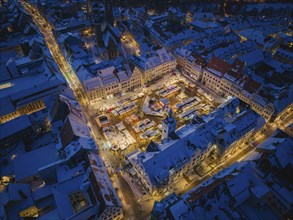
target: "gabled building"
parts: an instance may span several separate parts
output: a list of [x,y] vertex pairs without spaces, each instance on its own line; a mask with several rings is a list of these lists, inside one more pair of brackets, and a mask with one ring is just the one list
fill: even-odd
[[165,75],[170,73],[175,70],[176,66],[176,60],[174,56],[164,48],[162,48],[157,50],[152,53],[145,56],[133,56],[129,58],[130,63],[135,67],[133,71],[135,73],[140,73],[142,76],[142,83],[148,83],[152,81],[160,78]]
[[179,48],[177,48],[174,52],[174,56],[176,57],[178,66],[180,67],[184,74],[186,74],[196,81],[200,81],[201,80],[204,68],[206,65],[205,59],[196,53],[187,49],[186,49],[183,47]]
[[105,220],[116,219],[114,220],[122,219],[123,215],[121,204],[104,166],[96,150],[96,145],[92,139],[85,138],[81,138],[72,142],[66,148],[57,151],[56,146],[53,144],[16,156],[14,164],[15,170],[15,182],[8,184],[4,190],[0,192],[0,208],[2,217],[15,219],[29,217],[52,219],[92,219],[96,218]]
[[[249,132],[253,132],[256,127],[256,123],[259,116],[238,99],[235,98],[230,100],[217,110],[202,118],[196,116],[191,123],[176,130],[173,135],[169,134],[170,138],[164,140],[162,144],[151,142],[144,152],[135,151],[126,156],[132,165],[137,177],[150,194],[162,193],[168,186],[182,178],[183,174],[191,170],[196,166],[201,164],[215,149],[225,153],[233,143]],[[172,131],[174,123],[168,127]]]
[[292,215],[292,178],[288,178],[289,173],[292,172],[292,138],[288,137],[283,138],[277,137],[272,137],[262,143],[266,145],[258,149],[257,156],[244,162],[236,163],[216,174],[204,182],[198,185],[186,193],[180,196],[173,194],[170,195],[159,202],[155,202],[152,213],[152,219],[168,220],[173,219],[230,219],[285,219]]
[[203,73],[202,82],[205,86],[211,89],[215,92],[225,97],[232,96],[236,96],[251,106],[253,110],[257,112],[267,120],[274,114],[274,107],[273,103],[268,100],[263,96],[259,94],[261,87],[261,85],[250,77],[249,77],[243,73],[245,64],[242,60],[236,60],[231,64],[227,63],[227,62],[216,57],[213,57],[205,69]]
[[102,24],[100,24],[96,25],[95,30],[96,39],[100,54],[103,59],[113,59],[119,57],[122,53],[122,51],[120,39],[120,34],[117,28],[115,28],[104,21]]
[[1,146],[4,146],[9,145],[15,143],[21,139],[34,133],[32,126],[32,124],[27,115],[23,115],[23,116],[18,117],[11,120],[3,124],[0,124],[0,138]]
[[37,213],[37,209],[34,205],[32,197],[32,193],[29,184],[17,183],[12,183],[7,186],[6,190],[1,193],[1,206],[3,207],[0,207],[1,212],[1,216],[5,218],[5,216],[10,217],[8,218],[16,219],[20,217],[28,217]]
[[[22,115],[28,115],[46,108],[46,104],[45,102],[46,98],[52,97],[64,89],[66,85],[62,81],[58,80],[52,80],[45,83],[40,84],[28,89],[26,89],[10,94],[10,95],[0,99],[0,104],[2,109],[0,112],[0,124],[7,122],[16,118]],[[7,103],[7,107],[4,107],[5,103]]]
[[100,100],[104,98],[109,98],[118,95],[122,94],[128,91],[133,91],[133,90],[141,87],[142,83],[141,75],[138,71],[134,71],[127,65],[123,66],[109,66],[105,67],[98,70],[96,76],[86,80],[83,83],[87,95],[90,102],[95,102]]

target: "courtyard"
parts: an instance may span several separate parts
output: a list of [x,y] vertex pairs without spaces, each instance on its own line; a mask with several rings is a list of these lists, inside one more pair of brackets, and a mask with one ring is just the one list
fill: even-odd
[[162,129],[162,120],[166,115],[167,111],[171,108],[174,113],[175,118],[177,122],[177,128],[183,126],[191,121],[193,117],[208,114],[215,109],[221,103],[211,95],[204,91],[199,87],[194,85],[178,74],[174,73],[164,77],[151,84],[140,89],[112,99],[104,100],[92,105],[90,108],[91,113],[97,118],[103,117],[107,117],[107,123],[100,123],[96,119],[96,126],[98,126],[105,140],[103,146],[99,146],[105,150],[109,150],[123,156],[137,149],[144,150],[150,141],[160,142]]

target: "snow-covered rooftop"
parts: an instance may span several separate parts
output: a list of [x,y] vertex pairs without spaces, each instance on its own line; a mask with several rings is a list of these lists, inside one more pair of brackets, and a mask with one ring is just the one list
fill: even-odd
[[163,181],[166,178],[191,160],[189,159],[196,154],[201,154],[206,149],[210,147],[214,144],[219,144],[219,140],[221,139],[221,147],[227,147],[241,136],[252,129],[256,125],[256,121],[258,117],[257,114],[252,111],[243,111],[228,120],[224,120],[231,110],[236,108],[237,99],[233,99],[225,103],[231,107],[226,107],[225,105],[221,106],[218,111],[211,113],[211,116],[206,123],[196,124],[191,124],[184,126],[176,131],[176,133],[179,139],[171,140],[162,144],[151,143],[157,147],[152,147],[152,151],[147,150],[143,152],[134,154],[130,157],[130,161],[135,164],[140,164],[154,185],[160,185]]
[[141,57],[133,56],[129,58],[131,62],[137,66],[145,71],[156,67],[167,62],[174,61],[175,59],[175,57],[169,52],[164,48],[162,48],[155,51],[154,54],[148,57],[144,57],[140,56]]
[[50,144],[50,145],[43,147],[40,148],[20,155],[15,158],[14,165],[15,177],[16,181],[20,181],[33,176],[38,174],[39,169],[46,166],[59,160],[55,144]]
[[5,140],[5,139],[10,137],[19,132],[21,132],[32,127],[32,124],[27,115],[24,115],[9,121],[3,124],[0,124],[0,140]]

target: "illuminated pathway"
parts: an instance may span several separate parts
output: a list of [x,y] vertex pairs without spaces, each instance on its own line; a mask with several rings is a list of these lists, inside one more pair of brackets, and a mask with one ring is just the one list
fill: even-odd
[[73,91],[77,99],[83,108],[87,103],[87,98],[83,91],[83,90],[82,86],[79,80],[71,66],[66,60],[55,38],[53,33],[52,32],[52,27],[50,23],[44,18],[43,18],[37,10],[31,5],[27,3],[22,3],[23,5],[27,11],[28,12],[29,12],[32,17],[34,22],[39,29],[39,31],[43,34],[46,44],[50,51],[54,59],[63,75],[68,83],[70,87]]
[[[44,37],[46,44],[50,51],[61,72],[65,78],[70,87],[73,91],[77,100],[81,107],[83,114],[87,121],[87,125],[89,126],[91,134],[98,146],[102,146],[102,142],[103,138],[97,128],[93,123],[91,117],[87,111],[88,100],[83,89],[82,85],[77,76],[75,72],[67,61],[64,55],[61,50],[59,45],[55,38],[53,33],[51,24],[44,18],[34,6],[26,2],[21,2],[24,7],[28,13],[32,16],[34,22]],[[117,193],[119,197],[123,207],[124,215],[127,219],[137,219],[142,216],[147,214],[141,212],[141,207],[135,199],[131,189],[127,183],[125,185],[125,181],[121,175],[117,175],[111,178],[114,187],[118,189]],[[112,161],[111,155],[104,151],[100,151],[101,158],[105,161]]]

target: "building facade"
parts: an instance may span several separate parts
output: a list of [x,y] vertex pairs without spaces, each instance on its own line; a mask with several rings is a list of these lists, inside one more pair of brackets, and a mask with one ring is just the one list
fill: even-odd
[[169,52],[164,48],[162,48],[157,50],[152,54],[150,54],[146,57],[140,57],[134,56],[130,58],[130,63],[131,63],[137,68],[134,68],[134,72],[140,73],[142,77],[142,83],[145,84],[160,78],[163,76],[168,74],[174,71],[176,68],[177,63],[175,57]]
[[41,84],[29,89],[14,93],[6,97],[0,99],[1,108],[0,115],[0,124],[8,122],[22,115],[28,115],[46,108],[46,105],[44,101],[45,98],[54,95],[58,93],[65,88],[66,84],[58,80],[53,80],[46,83]]
[[234,96],[239,98],[251,106],[253,110],[254,110],[262,116],[267,120],[274,114],[274,107],[273,103],[267,100],[263,97],[258,94],[258,92],[261,87],[261,85],[249,77],[243,74],[243,71],[245,63],[241,61],[237,60],[230,64],[214,56],[203,71],[202,83],[209,88],[218,94],[225,97]]
[[126,156],[132,165],[137,177],[150,194],[160,194],[167,190],[170,186],[181,178],[191,170],[198,166],[216,150],[225,153],[233,143],[255,129],[257,120],[259,116],[252,110],[247,110],[247,104],[235,98],[229,100],[226,104],[206,117],[195,117],[190,124],[176,130],[175,135],[169,135],[168,140],[160,144],[151,142],[144,152],[135,151]]
[[137,57],[135,56],[130,58],[130,66],[117,67],[113,65],[111,66],[100,68],[97,72],[97,76],[83,81],[83,84],[88,98],[91,103],[97,102],[104,98],[111,98],[118,95],[122,95],[122,94],[142,87],[144,84],[149,83],[164,76],[164,75],[169,74],[175,70],[176,66],[176,60],[174,56],[163,48],[161,48],[148,58]]
[[[221,174],[216,174],[204,182],[196,186],[185,194],[178,196],[174,193],[169,195],[159,202],[155,202],[152,213],[152,219],[195,219],[203,216],[208,219],[218,218],[225,219],[231,218],[236,219],[240,218],[253,219],[257,216],[261,219],[271,219],[288,218],[292,212],[291,206],[292,202],[289,180],[285,177],[288,172],[292,172],[292,147],[292,139],[288,138],[283,138],[271,137],[262,143],[258,151],[259,156],[251,161],[243,161],[240,163],[235,163],[228,168],[224,169]],[[285,159],[281,156],[285,153],[289,157]],[[276,170],[282,172],[271,172],[272,168]],[[273,150],[267,150],[268,145]],[[263,164],[271,164],[267,166]]]
[[185,49],[181,48],[177,48],[174,52],[174,56],[176,57],[178,66],[180,67],[183,72],[183,74],[186,74],[193,79],[197,81],[200,81],[202,78],[202,76],[204,68],[206,65],[205,61],[202,57],[195,53]]
[[116,95],[119,95],[129,91],[132,91],[136,89],[141,87],[142,84],[141,79],[141,75],[139,72],[135,71],[132,72],[130,69],[126,69],[120,70],[112,66],[98,71],[98,76],[90,79],[83,82],[86,93],[88,98],[91,103],[98,101],[104,98],[110,98]]

